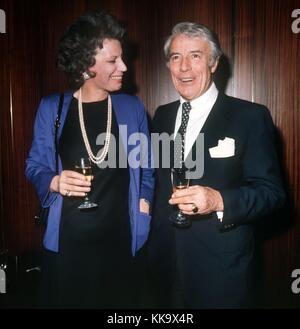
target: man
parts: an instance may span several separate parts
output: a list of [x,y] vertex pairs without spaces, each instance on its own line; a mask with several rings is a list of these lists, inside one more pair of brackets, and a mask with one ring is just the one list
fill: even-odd
[[[153,123],[154,131],[176,136],[178,132],[183,136],[182,155],[184,162],[190,156],[195,156],[196,140],[202,132],[204,139],[204,149],[201,155],[204,159],[204,168],[202,177],[191,179],[190,187],[172,192],[170,169],[159,165],[157,173],[156,204],[153,211],[152,233],[149,243],[149,255],[158,292],[158,307],[205,308],[238,308],[251,306],[252,279],[254,246],[254,223],[283,205],[285,196],[281,183],[277,157],[274,144],[274,128],[271,117],[266,107],[224,95],[216,89],[213,79],[222,52],[217,39],[212,32],[205,27],[194,23],[179,23],[174,27],[171,35],[165,43],[165,54],[173,83],[180,96],[180,101],[160,106],[156,111]],[[170,222],[169,217],[177,206],[186,215],[191,219],[192,225],[187,228],[176,227]],[[196,163],[203,160],[198,157]],[[161,157],[165,150],[160,150]]]

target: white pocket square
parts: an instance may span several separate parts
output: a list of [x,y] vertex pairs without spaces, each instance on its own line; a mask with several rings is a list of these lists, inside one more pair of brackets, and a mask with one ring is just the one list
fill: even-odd
[[224,140],[220,140],[218,141],[218,145],[209,149],[209,151],[211,158],[224,158],[234,156],[235,152],[235,140],[231,138],[225,137]]

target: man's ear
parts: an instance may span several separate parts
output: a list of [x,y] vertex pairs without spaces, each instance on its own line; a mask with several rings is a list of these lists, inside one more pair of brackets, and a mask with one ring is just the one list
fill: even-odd
[[212,74],[215,73],[216,70],[218,66],[219,62],[219,57],[218,57],[215,62],[210,68]]

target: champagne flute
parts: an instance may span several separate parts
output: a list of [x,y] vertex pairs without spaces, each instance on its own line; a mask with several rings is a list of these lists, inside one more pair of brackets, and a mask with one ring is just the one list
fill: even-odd
[[0,294],[4,293],[3,294],[7,292],[6,287],[7,289],[7,280],[6,271],[8,260],[8,250],[0,250]]
[[0,250],[0,269],[5,270],[7,266],[8,260],[8,250],[6,249],[2,249],[4,250]]
[[[185,168],[172,168],[171,171],[172,184],[174,193],[177,190],[184,189],[188,187],[189,185],[189,178],[187,178],[188,170]],[[176,226],[182,228],[188,227],[192,224],[191,223],[190,219],[185,216],[179,208],[177,208],[177,210],[170,215],[169,220]]]
[[[92,176],[92,167],[90,158],[80,158],[77,162],[76,160],[75,169],[76,171],[84,175],[87,181],[91,182],[93,177]],[[89,193],[85,193],[85,195],[84,202],[78,206],[78,209],[88,209],[98,207],[98,204],[94,203],[95,202],[90,201],[88,194]]]

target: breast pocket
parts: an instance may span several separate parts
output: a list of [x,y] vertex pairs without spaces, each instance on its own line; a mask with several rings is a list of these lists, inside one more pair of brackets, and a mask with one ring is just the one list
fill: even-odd
[[220,186],[227,185],[227,183],[235,182],[239,181],[242,176],[242,167],[241,158],[237,155],[233,155],[235,156],[224,158],[208,158],[205,164],[205,168],[204,173],[205,173],[205,177],[209,178],[210,182],[211,182],[212,186]]

